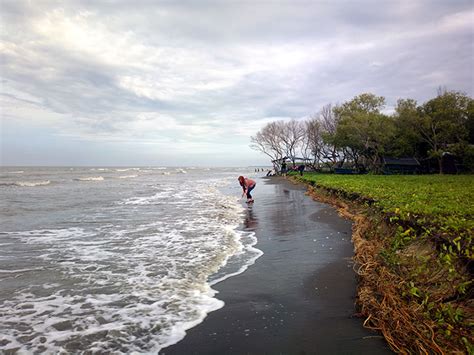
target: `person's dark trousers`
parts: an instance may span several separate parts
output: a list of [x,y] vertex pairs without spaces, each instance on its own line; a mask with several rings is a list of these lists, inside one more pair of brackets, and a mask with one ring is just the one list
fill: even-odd
[[255,187],[257,185],[253,185],[253,186],[248,188],[247,191],[247,197],[248,199],[252,199],[252,197],[250,193]]

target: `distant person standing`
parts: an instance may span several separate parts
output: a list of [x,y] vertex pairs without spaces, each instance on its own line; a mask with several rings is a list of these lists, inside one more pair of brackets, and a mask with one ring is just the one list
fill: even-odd
[[286,176],[287,170],[287,165],[285,161],[284,160],[281,166],[281,174],[284,176]]
[[303,171],[305,170],[305,166],[306,165],[302,164],[298,166],[298,170],[300,174],[300,176],[303,176]]
[[244,177],[239,175],[238,180],[243,190],[242,197],[245,195],[247,196],[247,203],[253,203],[254,201],[250,193],[255,187],[256,186],[256,182],[255,181]]

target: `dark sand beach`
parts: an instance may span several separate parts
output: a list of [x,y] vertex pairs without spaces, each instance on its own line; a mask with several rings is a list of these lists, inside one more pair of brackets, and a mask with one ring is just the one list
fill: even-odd
[[161,350],[161,354],[380,354],[391,353],[382,336],[362,327],[363,319],[355,318],[354,300],[356,289],[356,276],[352,268],[351,222],[340,218],[332,207],[314,201],[304,193],[306,188],[292,184],[281,178],[263,178],[257,180],[257,186],[253,193],[256,203],[248,208],[243,228],[255,232],[258,239],[257,247],[265,253],[244,273],[226,280],[213,287],[220,292],[217,297],[225,302],[225,306],[220,310],[210,313],[203,323],[189,330],[185,338],[179,343]]

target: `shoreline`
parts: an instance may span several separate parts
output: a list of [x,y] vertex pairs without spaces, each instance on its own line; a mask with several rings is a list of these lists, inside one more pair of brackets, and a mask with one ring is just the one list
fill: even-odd
[[263,251],[263,255],[243,273],[212,285],[217,292],[216,297],[225,303],[224,307],[207,315],[205,321],[189,330],[183,340],[174,345],[162,349],[159,354],[224,354],[303,353],[307,354],[354,353],[380,354],[391,353],[380,335],[363,327],[363,320],[355,317],[354,299],[357,282],[352,266],[351,222],[342,219],[332,207],[314,201],[306,195],[306,188],[301,185],[294,185],[283,178],[258,178],[258,185],[254,192],[255,204],[247,208],[242,227],[244,231],[254,231],[259,242],[255,247]]

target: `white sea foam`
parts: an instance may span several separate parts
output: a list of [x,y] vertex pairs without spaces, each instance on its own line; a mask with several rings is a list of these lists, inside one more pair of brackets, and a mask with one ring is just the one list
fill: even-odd
[[183,169],[179,168],[175,170],[177,171],[175,172],[183,174],[187,174],[187,171]]
[[5,173],[12,174],[22,174],[25,172],[23,171],[10,171]]
[[1,181],[0,186],[9,186],[28,187],[32,187],[49,185],[52,182],[49,180],[46,180],[42,181],[24,181],[6,182],[2,182]]
[[124,176],[119,176],[120,179],[122,179],[135,178],[139,176],[137,175],[122,175]]
[[238,232],[241,242],[245,239],[249,239],[249,242],[244,242],[243,246],[239,252],[229,257],[230,261],[227,259],[224,265],[230,269],[232,268],[232,265],[227,265],[232,263],[240,266],[236,271],[228,272],[222,272],[214,277],[210,279],[210,285],[212,286],[229,278],[240,274],[246,271],[249,267],[255,263],[258,258],[264,254],[260,249],[254,248],[258,241],[253,232]]
[[168,186],[166,187],[160,187],[160,191],[151,196],[135,197],[128,198],[122,201],[119,201],[118,204],[133,205],[147,205],[161,203],[165,202],[169,199],[174,196],[179,198],[179,191],[177,194],[173,188]]
[[[155,187],[148,195],[127,198],[111,206],[107,213],[100,211],[109,220],[114,216],[128,216],[124,219],[118,218],[112,223],[12,232],[4,232],[4,239],[18,246],[19,251],[34,250],[36,254],[23,265],[18,264],[13,270],[23,277],[32,277],[31,281],[0,305],[5,343],[0,346],[0,352],[16,348],[25,353],[43,351],[47,353],[78,352],[77,348],[70,348],[74,343],[82,349],[88,349],[93,352],[157,353],[164,347],[176,343],[185,336],[186,330],[200,323],[209,312],[220,308],[225,304],[216,298],[216,291],[210,287],[231,276],[242,272],[260,256],[261,252],[255,248],[256,239],[253,233],[235,230],[241,221],[243,209],[232,197],[222,195],[217,188],[222,182],[205,180],[183,181]],[[139,216],[138,222],[133,222],[133,216]],[[0,271],[0,287],[3,278]]]
[[100,176],[93,176],[95,177],[91,177],[77,178],[73,180],[80,181],[103,181],[104,179],[104,177]]
[[13,274],[26,272],[30,271],[34,271],[43,270],[44,268],[40,267],[42,268],[30,268],[22,269],[10,270],[6,270],[0,269],[0,274]]
[[142,169],[138,168],[121,168],[119,169],[114,169],[118,172],[134,171],[139,171]]

